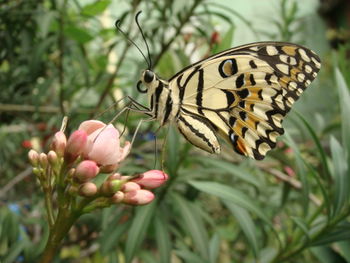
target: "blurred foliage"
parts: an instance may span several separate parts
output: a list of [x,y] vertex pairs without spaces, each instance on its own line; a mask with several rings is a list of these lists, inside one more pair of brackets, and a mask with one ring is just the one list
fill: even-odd
[[[325,31],[323,41],[315,40],[312,49],[321,53],[323,67],[317,80],[297,105],[300,113],[294,110],[288,115],[286,134],[281,137],[278,147],[263,161],[257,162],[233,156],[228,146],[221,156],[209,156],[187,144],[172,126],[157,133],[157,157],[155,153],[153,133],[158,128],[157,123],[145,124],[135,143],[131,156],[121,171],[126,174],[153,168],[155,158],[161,159],[157,165],[163,165],[171,177],[170,182],[158,192],[156,202],[142,208],[114,207],[83,217],[71,231],[56,262],[129,262],[191,262],[279,262],[350,262],[349,179],[350,147],[350,102],[349,45],[340,45],[337,50],[326,50]],[[35,262],[42,251],[47,237],[42,195],[34,178],[27,169],[26,153],[31,146],[38,150],[47,147],[50,136],[58,130],[63,116],[68,115],[70,119],[68,128],[74,129],[81,121],[95,117],[108,122],[123,107],[123,103],[113,104],[126,94],[145,104],[145,98],[138,94],[134,85],[146,63],[137,51],[114,27],[114,21],[120,18],[123,30],[145,51],[145,47],[133,20],[136,12],[142,9],[141,24],[146,34],[156,72],[165,79],[198,59],[230,47],[235,38],[236,22],[240,21],[259,39],[290,41],[304,44],[313,38],[313,28],[321,28],[319,20],[308,20],[299,13],[302,7],[298,1],[280,0],[277,14],[269,21],[271,30],[255,30],[252,18],[246,17],[229,7],[214,1],[199,0],[161,1],[113,1],[21,0],[0,2],[0,164],[0,199],[0,262]],[[127,121],[127,137],[131,138],[138,122],[143,116],[132,112]],[[123,127],[126,118],[120,117],[116,124]],[[313,24],[305,27],[305,21]]]

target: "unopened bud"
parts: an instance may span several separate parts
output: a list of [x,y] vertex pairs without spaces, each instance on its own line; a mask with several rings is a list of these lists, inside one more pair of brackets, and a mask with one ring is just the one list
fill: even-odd
[[55,152],[51,150],[52,151],[49,151],[47,155],[48,161],[51,164],[49,165],[55,166],[57,165],[59,160],[57,155],[56,152]]
[[39,163],[39,155],[36,151],[32,149],[32,151],[31,149],[28,153],[28,157],[30,162],[33,167],[36,167]]
[[51,148],[58,156],[62,157],[64,154],[67,142],[67,139],[63,131],[59,131],[55,133],[53,140],[51,144]]
[[90,160],[85,160],[78,164],[78,165],[76,168],[75,174],[75,178],[80,182],[86,182],[94,178],[99,172],[99,168],[95,162]]
[[121,175],[120,173],[115,173],[113,174],[109,176],[108,176],[107,180],[109,181],[116,180],[120,180],[122,176]]
[[44,169],[46,169],[48,165],[48,159],[46,154],[44,153],[40,153],[39,156],[39,160],[40,166]]
[[90,182],[89,182],[82,184],[79,188],[78,192],[81,196],[90,197],[94,196],[98,192],[98,188],[97,187],[94,183]]
[[77,130],[71,134],[68,140],[65,150],[64,157],[65,161],[69,163],[74,162],[79,155],[83,153],[84,150],[87,143],[87,134],[86,132],[81,130]]
[[121,189],[124,193],[137,190],[141,189],[140,185],[134,182],[127,182],[124,184],[123,185]]
[[142,174],[137,178],[132,180],[132,181],[137,183],[138,184],[142,187],[148,189],[152,189],[156,188],[160,186],[168,180],[168,175],[162,171],[160,170],[151,170]]
[[122,181],[118,180],[107,180],[102,184],[101,189],[101,193],[106,196],[110,196],[119,191],[123,183]]
[[111,198],[111,202],[115,204],[120,203],[123,201],[124,197],[124,193],[120,191],[116,192]]
[[154,197],[155,197],[153,193],[147,190],[141,189],[140,190],[136,190],[124,193],[124,196],[123,203],[133,205],[144,205],[149,203],[153,201]]
[[101,174],[102,173],[109,173],[113,172],[117,170],[119,166],[119,164],[114,164],[110,165],[105,165],[100,167]]

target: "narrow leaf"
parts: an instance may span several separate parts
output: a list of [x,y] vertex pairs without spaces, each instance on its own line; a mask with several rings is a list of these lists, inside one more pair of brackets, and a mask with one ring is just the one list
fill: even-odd
[[81,12],[84,15],[91,16],[95,16],[100,14],[110,5],[111,1],[109,0],[99,0],[93,3],[89,4],[88,4],[84,6]]
[[254,256],[257,257],[259,251],[257,234],[257,230],[253,221],[251,217],[248,212],[244,209],[232,203],[225,201],[224,202],[224,203],[228,208],[237,220],[249,244],[252,249]]
[[173,194],[173,199],[181,215],[182,220],[185,228],[193,240],[193,244],[198,251],[202,258],[209,258],[208,250],[209,244],[208,238],[207,231],[204,225],[204,223],[197,206],[191,202],[188,201],[179,195]]
[[335,216],[339,214],[340,210],[346,205],[349,198],[349,176],[347,173],[348,166],[345,154],[341,146],[337,140],[332,136],[330,140],[330,144],[332,156],[334,174],[333,172],[333,178],[335,182],[334,193],[334,211],[333,215]]
[[216,233],[215,232],[211,239],[209,245],[209,253],[210,263],[216,263],[219,255],[220,249],[220,238],[218,234]]
[[189,181],[189,184],[201,191],[214,195],[220,198],[233,203],[248,210],[249,211],[254,213],[271,226],[271,222],[262,210],[257,206],[255,202],[251,200],[248,196],[238,190],[226,185],[220,184],[215,182],[197,181]]
[[132,224],[129,231],[126,243],[125,252],[126,262],[131,262],[131,261],[142,242],[145,237],[145,235],[156,207],[156,202],[153,202],[150,204],[136,209],[136,213],[133,219]]
[[157,245],[159,252],[159,262],[165,263],[169,263],[170,262],[171,250],[171,246],[170,235],[166,220],[165,215],[159,211],[161,210],[158,210],[157,215],[154,222],[155,226],[155,230]]

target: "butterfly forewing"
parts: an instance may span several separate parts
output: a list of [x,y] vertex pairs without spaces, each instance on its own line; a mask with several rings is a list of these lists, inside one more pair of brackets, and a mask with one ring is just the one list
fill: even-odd
[[216,133],[232,144],[233,148],[237,153],[257,159],[263,159],[268,151],[275,147],[277,136],[283,134],[282,120],[305,89],[315,78],[321,66],[319,58],[313,51],[298,45],[280,42],[259,42],[224,51],[188,67],[177,74],[169,80],[169,88],[177,93],[180,109],[177,119],[178,127],[188,141],[209,152],[220,152],[217,140]]

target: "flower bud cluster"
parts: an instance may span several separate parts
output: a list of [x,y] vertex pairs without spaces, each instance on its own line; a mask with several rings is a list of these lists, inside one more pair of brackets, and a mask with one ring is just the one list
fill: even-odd
[[155,196],[150,190],[158,187],[165,183],[168,179],[168,175],[163,172],[159,170],[151,170],[144,173],[131,176],[122,176],[118,173],[111,176],[105,181],[101,188],[102,193],[107,196],[110,196],[110,201],[113,203],[122,203],[132,205],[144,205],[152,202]]
[[[150,203],[154,198],[154,194],[149,190],[159,187],[168,179],[168,175],[158,170],[151,170],[144,173],[131,176],[123,176],[116,171],[120,163],[125,159],[129,152],[131,145],[127,141],[121,148],[118,130],[111,124],[107,125],[102,122],[94,120],[82,122],[78,130],[75,131],[67,138],[63,131],[57,132],[54,136],[51,145],[51,150],[47,153],[38,153],[31,149],[28,154],[35,175],[37,175],[43,185],[48,184],[56,183],[60,189],[64,189],[72,197],[80,196],[91,200],[99,198],[103,198],[108,201],[108,204],[114,204],[121,203],[133,205],[142,205]],[[95,180],[100,173],[113,173],[101,184],[100,180]],[[55,189],[55,184],[48,188]]]

